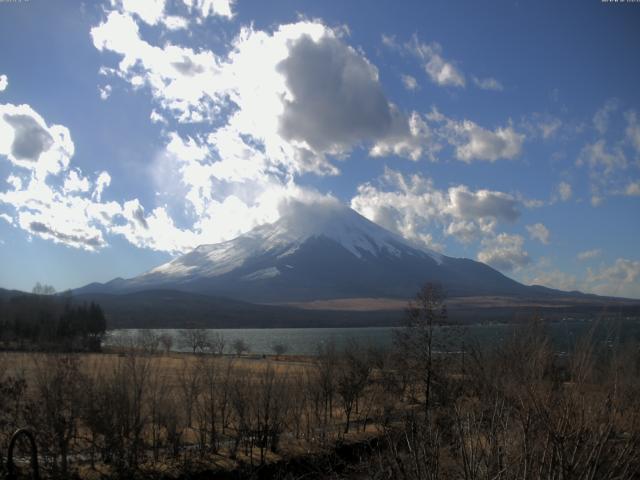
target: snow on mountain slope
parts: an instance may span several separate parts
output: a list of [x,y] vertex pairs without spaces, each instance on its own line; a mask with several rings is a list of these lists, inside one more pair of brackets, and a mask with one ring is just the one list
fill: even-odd
[[103,285],[95,285],[78,290],[79,293],[95,292],[122,293],[153,289],[169,289],[221,296],[256,302],[281,302],[341,298],[372,297],[409,298],[426,282],[440,282],[451,296],[478,295],[526,295],[530,288],[518,283],[486,265],[472,260],[453,258],[413,245],[401,237],[373,223],[349,208],[335,203],[289,205],[286,213],[275,223],[260,226],[227,242],[200,246],[192,251],[137,277],[128,280],[118,279]]
[[[294,211],[274,223],[260,226],[232,240],[217,244],[199,246],[193,251],[156,268],[139,278],[140,280],[163,277],[213,277],[228,273],[241,266],[249,259],[267,254],[282,259],[296,252],[304,243],[313,238],[324,238],[332,240],[358,258],[368,255],[375,257],[386,253],[396,257],[408,252],[414,254],[419,251],[424,253],[440,264],[443,258],[439,253],[426,249],[418,249],[399,236],[386,230],[365,218],[350,208],[338,205],[321,208],[302,204],[297,206]],[[256,272],[255,278],[268,278],[278,274],[271,266],[267,272]]]

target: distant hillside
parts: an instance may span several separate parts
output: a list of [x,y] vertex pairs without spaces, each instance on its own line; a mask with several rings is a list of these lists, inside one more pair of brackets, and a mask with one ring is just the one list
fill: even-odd
[[226,328],[330,327],[390,325],[396,324],[402,317],[402,311],[370,311],[364,312],[316,310],[312,311],[283,306],[259,305],[223,298],[170,290],[153,290],[120,295],[110,294],[85,294],[73,296],[75,302],[87,302],[94,301],[102,306],[106,314],[109,328],[168,328],[191,327]]
[[[98,293],[73,295],[73,303],[80,304],[95,302],[101,306],[105,313],[108,328],[181,328],[185,327],[228,328],[267,328],[393,326],[401,322],[407,304],[405,300],[377,298],[358,298],[333,301],[300,302],[287,305],[267,305],[255,304],[224,298],[171,290],[151,290],[126,294],[106,294]],[[640,302],[636,301],[584,295],[575,297],[568,295],[561,299],[557,297],[551,299],[512,297],[455,297],[447,300],[448,312],[450,321],[463,324],[483,322],[502,322],[525,321],[535,316],[553,320],[565,318],[591,318],[603,316],[640,316]],[[0,318],[2,314],[2,303],[8,301],[11,297],[32,295],[27,293],[0,289]]]
[[24,292],[17,290],[12,290],[4,289],[0,288],[0,300],[7,300],[11,298],[16,296],[31,295],[30,293]]

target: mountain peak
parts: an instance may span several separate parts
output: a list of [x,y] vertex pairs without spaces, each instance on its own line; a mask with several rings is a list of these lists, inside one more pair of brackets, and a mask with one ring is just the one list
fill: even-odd
[[336,202],[327,202],[310,204],[299,203],[289,206],[285,214],[276,223],[258,228],[255,232],[266,240],[269,248],[284,244],[299,245],[311,238],[323,237],[335,241],[360,259],[366,252],[375,255],[385,249],[390,253],[398,253],[398,245],[402,245],[407,242],[399,236],[388,231],[370,221],[352,209]]
[[268,232],[267,236],[272,244],[295,243],[300,244],[311,238],[318,237],[328,238],[338,243],[360,259],[365,254],[379,255],[382,251],[397,255],[404,246],[423,251],[440,263],[443,256],[431,250],[410,244],[407,240],[396,234],[389,231],[369,220],[354,210],[336,201],[327,201],[313,204],[297,202],[288,206],[283,216],[273,224],[258,227],[257,232]]
[[[149,278],[160,275],[179,276],[183,277],[195,275],[216,276],[227,273],[246,264],[248,259],[262,257],[266,255],[279,260],[295,252],[312,239],[327,239],[337,244],[359,259],[365,256],[374,256],[385,255],[398,256],[407,251],[424,253],[438,263],[442,262],[443,256],[433,251],[418,248],[396,234],[389,231],[365,218],[354,210],[335,201],[324,201],[312,203],[292,202],[284,206],[281,218],[274,223],[261,225],[231,240],[216,244],[202,245],[190,252],[156,268],[141,278]],[[268,274],[275,275],[275,270],[269,269]],[[257,272],[261,275],[265,272]]]
[[401,237],[370,221],[355,211],[335,201],[322,201],[313,203],[290,202],[282,207],[280,219],[274,223],[262,225],[229,241],[210,245],[201,245],[192,251],[137,277],[110,285],[113,291],[126,292],[161,288],[226,296],[233,298],[262,302],[368,297],[409,298],[425,281],[440,282],[451,295],[485,294],[500,295],[524,292],[527,288],[483,264],[471,260],[451,258],[413,245]]

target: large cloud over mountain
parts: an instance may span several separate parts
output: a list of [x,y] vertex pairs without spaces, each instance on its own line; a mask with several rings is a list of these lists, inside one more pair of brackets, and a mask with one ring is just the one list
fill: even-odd
[[280,118],[279,131],[285,140],[305,142],[312,151],[340,153],[365,139],[380,138],[389,132],[392,121],[391,107],[382,90],[376,69],[361,54],[346,45],[337,37],[325,35],[315,42],[309,35],[303,35],[289,45],[289,55],[276,68],[284,75],[291,99],[284,98],[284,108]]
[[[347,29],[329,27],[319,21],[302,20],[265,30],[245,26],[221,51],[183,46],[165,36],[161,43],[148,30],[171,31],[185,22],[168,14],[165,1],[159,0],[143,5],[115,0],[101,22],[90,30],[93,44],[99,51],[115,53],[117,61],[100,69],[109,82],[123,81],[135,91],[148,89],[154,104],[152,118],[163,123],[164,149],[149,162],[149,177],[159,193],[156,204],[148,207],[134,197],[109,204],[108,213],[74,219],[77,228],[63,230],[54,220],[73,205],[81,211],[106,210],[100,196],[111,180],[106,171],[91,179],[69,164],[74,152],[69,132],[59,125],[48,126],[34,111],[7,111],[0,126],[11,133],[12,143],[2,146],[15,166],[42,171],[30,181],[17,174],[13,192],[6,192],[5,203],[15,206],[17,216],[25,202],[41,198],[45,190],[57,213],[40,209],[37,218],[15,222],[34,234],[81,248],[97,249],[106,244],[105,233],[118,233],[137,246],[178,253],[200,244],[227,240],[261,223],[277,220],[282,202],[316,195],[312,189],[300,187],[298,177],[305,173],[337,175],[341,164],[355,149],[362,149],[371,156],[397,156],[417,161],[425,157],[433,161],[447,143],[464,153],[455,154],[461,160],[511,158],[518,154],[522,140],[509,126],[492,132],[470,122],[403,111],[386,97],[377,69],[362,50],[349,45]],[[497,192],[471,191],[460,185],[448,191],[446,234],[471,238],[480,230],[492,230],[495,221],[511,221],[519,215],[512,199]],[[224,18],[232,17],[230,2],[191,2],[176,11],[195,24],[211,13]],[[170,213],[172,204],[185,213],[180,228]],[[407,235],[417,235],[405,228],[397,228]],[[199,20],[185,17],[198,12]]]
[[[156,118],[168,118],[178,122],[195,124],[200,133],[194,136],[181,134],[178,124],[168,133],[165,153],[153,161],[153,167],[161,170],[164,175],[151,174],[152,178],[179,176],[182,186],[181,199],[193,216],[192,230],[201,241],[220,241],[243,232],[257,224],[277,219],[279,202],[305,191],[296,185],[295,176],[309,172],[320,175],[339,174],[338,164],[356,148],[369,147],[372,156],[395,155],[416,160],[427,154],[431,159],[437,146],[424,119],[416,112],[406,114],[386,98],[375,67],[362,52],[346,44],[343,30],[330,28],[318,21],[305,21],[279,26],[271,32],[246,27],[242,29],[224,54],[185,48],[167,42],[162,46],[155,46],[143,39],[134,17],[125,9],[109,12],[104,22],[92,29],[93,42],[98,49],[117,53],[122,58],[115,68],[103,68],[104,73],[125,79],[134,89],[148,86],[162,114],[154,111]],[[149,246],[140,235],[130,235],[129,239],[140,245]]]

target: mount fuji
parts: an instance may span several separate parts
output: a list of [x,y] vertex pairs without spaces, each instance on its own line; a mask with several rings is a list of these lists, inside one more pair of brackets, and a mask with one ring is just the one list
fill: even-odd
[[75,291],[80,294],[91,293],[119,294],[162,289],[225,297],[256,303],[289,303],[354,298],[377,298],[408,299],[426,282],[439,282],[450,297],[485,296],[544,296],[564,293],[538,286],[524,286],[483,263],[467,259],[449,257],[416,245],[370,221],[348,207],[332,203],[328,204],[295,204],[277,222],[260,226],[230,241],[202,246],[146,273],[131,279],[116,279],[104,284],[91,284]]

